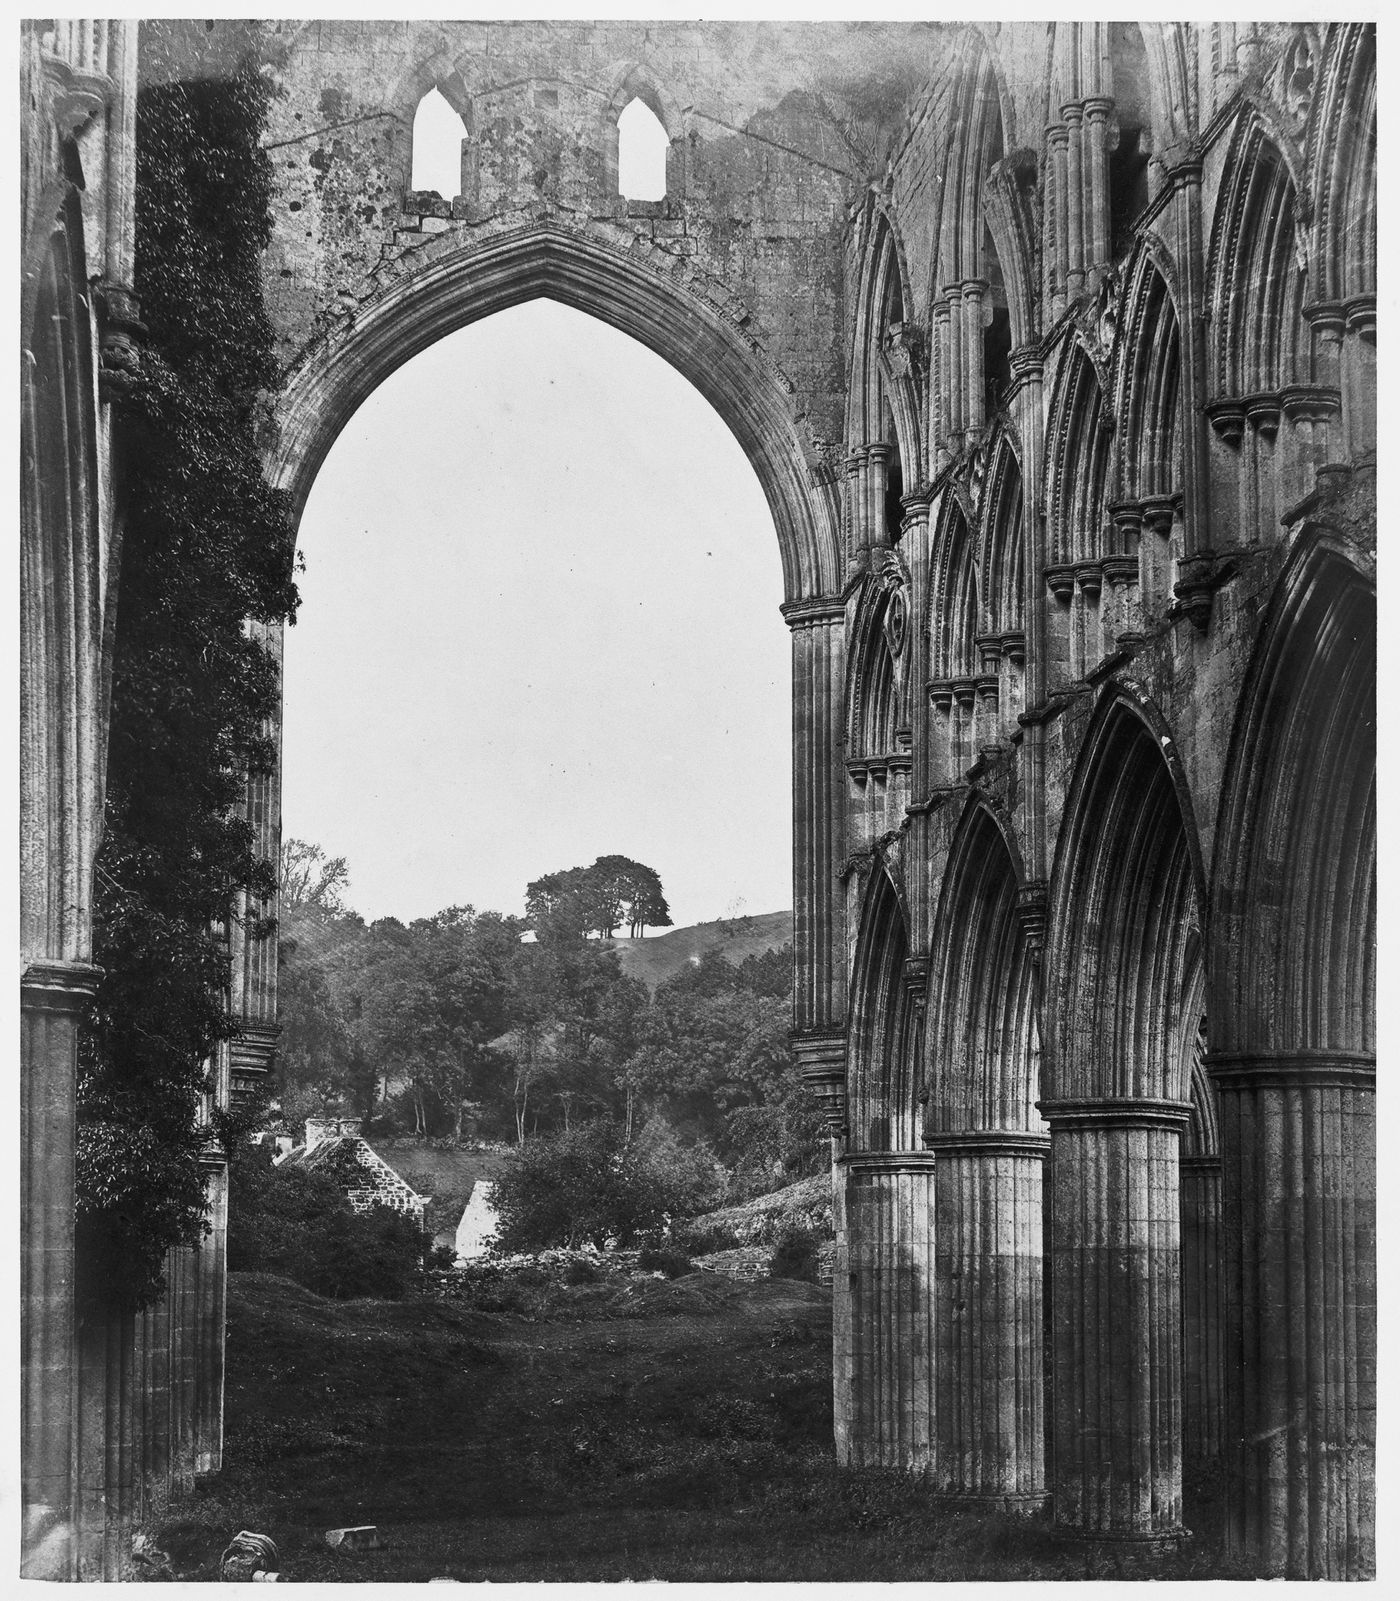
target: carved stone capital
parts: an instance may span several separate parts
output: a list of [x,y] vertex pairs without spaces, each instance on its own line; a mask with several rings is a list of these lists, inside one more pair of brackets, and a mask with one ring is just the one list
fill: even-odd
[[52,961],[38,961],[28,965],[21,974],[21,1005],[24,1012],[40,1011],[68,1013],[77,1013],[94,997],[105,971],[90,963]]

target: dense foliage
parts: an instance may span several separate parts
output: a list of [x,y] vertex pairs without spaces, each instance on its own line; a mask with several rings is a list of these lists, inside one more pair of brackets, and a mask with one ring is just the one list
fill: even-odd
[[496,1244],[503,1252],[526,1251],[552,1246],[607,1245],[610,1241],[625,1247],[663,1233],[672,1218],[700,1210],[717,1199],[716,1174],[701,1157],[680,1152],[671,1140],[626,1140],[617,1124],[602,1119],[530,1141],[516,1151],[496,1180],[493,1201],[499,1220]]
[[274,1167],[268,1147],[250,1147],[232,1164],[228,1242],[229,1269],[265,1271],[288,1277],[319,1294],[336,1299],[367,1297],[398,1299],[408,1292],[422,1261],[423,1237],[415,1222],[386,1207],[374,1207],[363,1213],[353,1211],[336,1176],[299,1167]]
[[654,994],[624,972],[614,942],[590,937],[567,891],[546,902],[533,882],[530,923],[493,913],[457,907],[407,925],[389,917],[369,924],[342,906],[344,863],[296,840],[285,854],[279,992],[283,1026],[279,1094],[290,1127],[308,1116],[351,1114],[364,1118],[369,1132],[509,1139],[521,1146],[601,1120],[616,1128],[623,1145],[669,1140],[672,1162],[723,1172],[726,1200],[762,1193],[817,1170],[823,1160],[819,1118],[790,1061],[791,955],[788,946],[733,963],[715,948],[658,985]]
[[[278,697],[275,664],[248,622],[271,623],[295,613],[289,505],[264,477],[258,438],[261,395],[276,379],[271,329],[261,299],[260,255],[269,233],[270,164],[259,146],[269,90],[259,72],[247,64],[225,80],[177,82],[141,90],[137,107],[136,288],[151,332],[142,377],[124,412],[125,523],[115,632],[104,836],[96,873],[94,957],[105,973],[81,1055],[79,1083],[78,1205],[80,1262],[87,1291],[135,1306],[161,1293],[166,1250],[198,1239],[203,1220],[201,1101],[209,1056],[235,1029],[227,1010],[227,922],[240,890],[270,908],[275,876],[255,855],[253,832],[238,813],[248,775],[269,769],[274,754],[266,732]],[[269,931],[256,919],[253,938]]]

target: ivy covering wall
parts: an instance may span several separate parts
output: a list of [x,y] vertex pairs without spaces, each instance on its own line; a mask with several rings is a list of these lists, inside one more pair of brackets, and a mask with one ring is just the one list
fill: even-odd
[[[270,913],[276,875],[256,857],[253,832],[238,812],[247,774],[269,770],[275,754],[266,732],[279,697],[276,666],[247,623],[294,616],[293,527],[287,500],[264,479],[259,434],[276,377],[272,332],[262,301],[260,258],[269,234],[270,165],[259,145],[270,91],[250,52],[220,78],[159,81],[141,89],[137,112],[136,289],[150,333],[139,387],[125,404],[121,426],[124,518],[114,640],[106,812],[95,886],[95,961],[105,970],[80,1059],[77,1210],[80,1277],[85,1293],[128,1308],[148,1304],[162,1293],[168,1248],[197,1243],[204,1227],[205,1195],[199,1154],[214,1133],[199,1115],[211,1054],[237,1030],[228,1008],[227,924],[240,889]],[[191,24],[155,24],[143,29],[143,60],[180,44],[171,31]],[[260,919],[249,935],[268,938],[272,923]]]

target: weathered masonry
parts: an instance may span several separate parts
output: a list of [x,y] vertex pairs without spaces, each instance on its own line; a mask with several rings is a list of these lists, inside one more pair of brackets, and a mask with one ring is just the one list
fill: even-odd
[[[1374,1123],[1376,77],[1374,29],[1343,24],[690,24],[270,22],[261,39],[277,91],[265,140],[278,180],[265,290],[285,365],[268,472],[301,502],[342,423],[385,375],[448,330],[540,294],[577,306],[651,345],[697,384],[741,440],[767,493],[782,556],[793,652],[797,1064],[825,1105],[835,1153],[837,1450],[846,1463],[926,1470],[937,1502],[1049,1510],[1062,1527],[1099,1540],[1165,1542],[1181,1535],[1183,1483],[1223,1465],[1231,1549],[1257,1574],[1360,1578],[1373,1571],[1375,1342]],[[77,1327],[71,1293],[74,1009],[92,985],[89,903],[103,780],[103,659],[122,519],[109,398],[138,360],[139,312],[130,295],[135,25],[32,23],[24,34],[23,980],[24,1482],[28,1572],[114,1576],[132,1520],[219,1455],[223,1253],[218,1232],[173,1271],[170,1302],[136,1326]],[[248,1023],[221,1076],[265,1072],[276,1048],[275,973],[266,951],[235,949],[232,994]],[[619,116],[639,99],[666,129],[664,200],[618,195]],[[414,119],[434,93],[462,120],[455,193],[412,191]],[[275,784],[249,800],[271,853],[280,827]],[[200,72],[203,23],[190,28],[189,71]]]

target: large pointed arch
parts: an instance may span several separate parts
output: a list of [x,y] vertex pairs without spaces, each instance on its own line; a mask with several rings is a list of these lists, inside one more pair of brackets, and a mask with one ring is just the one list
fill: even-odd
[[1212,930],[1213,1013],[1209,1065],[1220,1095],[1227,1428],[1227,1541],[1252,1571],[1301,1578],[1373,1577],[1376,1320],[1375,1089],[1375,603],[1372,585],[1325,529],[1305,530],[1278,583],[1241,700],[1220,816]]
[[1008,426],[998,427],[990,448],[990,466],[980,505],[981,633],[1002,639],[1023,634],[1024,577],[1023,482],[1019,455]]
[[1186,1017],[1193,951],[1200,944],[1204,906],[1199,850],[1183,780],[1166,755],[1174,746],[1159,717],[1149,720],[1144,706],[1116,685],[1105,692],[1083,744],[1059,837],[1052,880],[1049,969],[1055,976],[1049,1062],[1052,1099],[1142,1099],[1188,1103],[1186,1031],[1194,1038],[1199,1016]]
[[929,985],[927,1130],[932,1133],[978,1130],[1040,1131],[1034,969],[1016,905],[1022,878],[1007,833],[982,799],[970,799],[951,848],[936,917]]
[[274,481],[289,491],[298,516],[329,447],[355,409],[389,373],[436,340],[482,317],[530,299],[546,295],[608,322],[656,351],[692,382],[717,410],[748,455],[766,495],[778,535],[787,601],[811,599],[837,591],[840,577],[833,499],[829,487],[816,483],[789,387],[756,349],[710,304],[658,271],[591,235],[540,225],[499,235],[475,250],[446,250],[412,276],[392,286],[312,348],[290,375],[278,406],[279,442],[271,464]]
[[1213,993],[1212,1054],[1314,1051],[1375,1059],[1375,603],[1373,586],[1325,536],[1302,541],[1282,575],[1241,701],[1218,824],[1213,909]]
[[1315,298],[1336,303],[1376,293],[1377,247],[1377,148],[1375,24],[1349,23],[1340,25],[1323,58],[1327,67],[1311,113],[1308,161],[1312,192],[1316,196],[1313,255],[1317,278]]
[[853,971],[850,1024],[850,1056],[848,1090],[849,1150],[854,1151],[895,1151],[917,1149],[915,1064],[916,1021],[905,968],[909,953],[908,923],[895,884],[881,862],[872,872],[863,903]]

